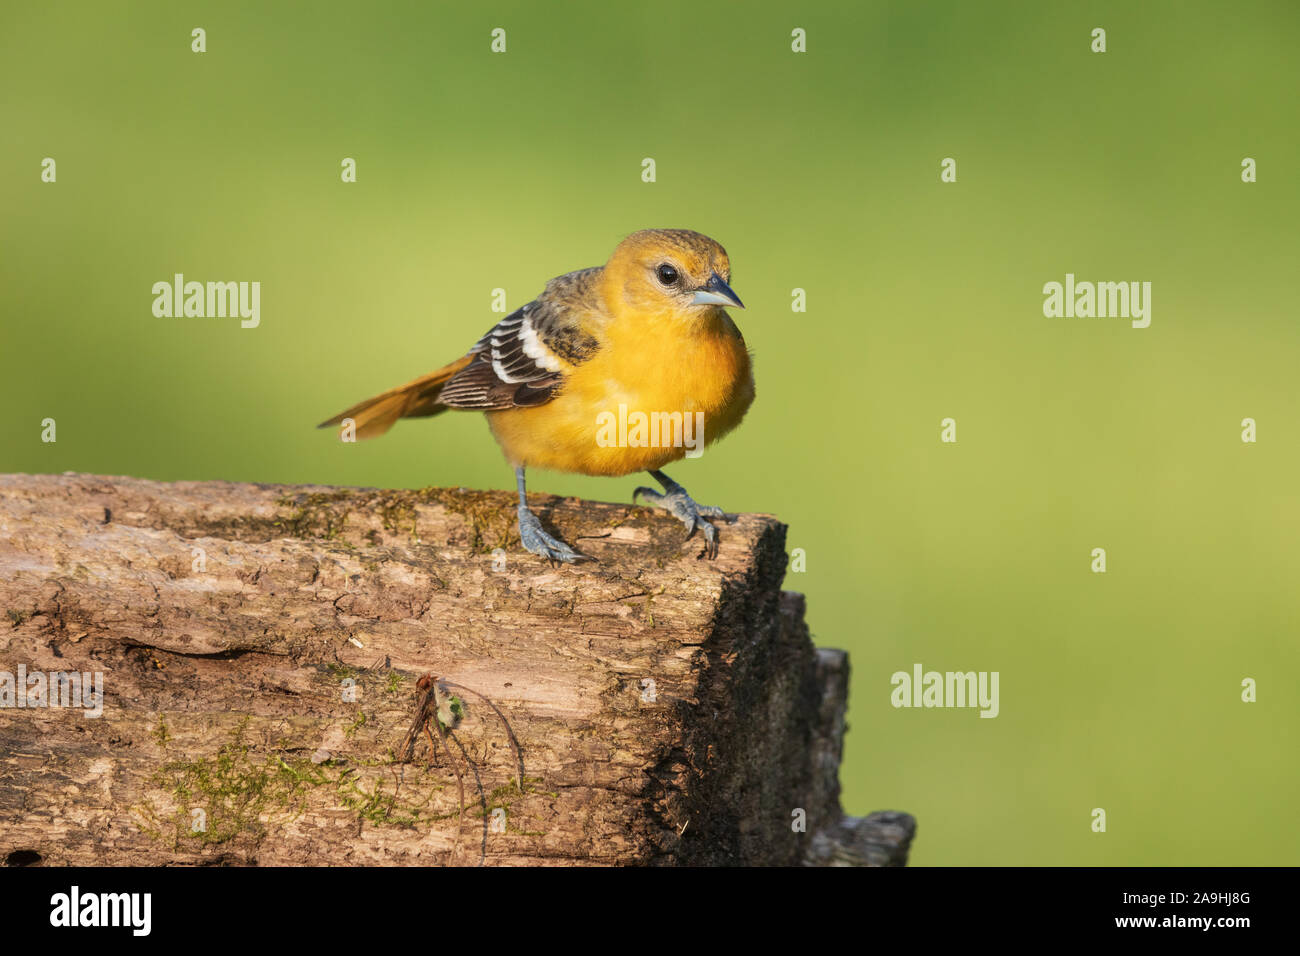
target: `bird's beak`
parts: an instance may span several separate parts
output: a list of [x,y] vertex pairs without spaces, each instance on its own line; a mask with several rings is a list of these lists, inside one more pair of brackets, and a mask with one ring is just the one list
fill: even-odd
[[699,290],[695,293],[692,304],[697,305],[717,305],[725,307],[745,308],[743,304],[737,295],[719,275],[712,273],[708,282]]

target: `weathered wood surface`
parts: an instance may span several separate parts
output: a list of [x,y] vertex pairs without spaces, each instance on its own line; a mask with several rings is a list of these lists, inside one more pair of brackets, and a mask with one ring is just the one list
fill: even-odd
[[[597,562],[556,568],[518,548],[513,495],[452,489],[403,491],[69,476],[0,475],[0,674],[102,673],[102,716],[60,707],[0,706],[0,862],[64,864],[902,864],[915,826],[906,814],[841,815],[838,782],[849,666],[841,651],[814,651],[803,618],[803,597],[782,590],[785,527],[768,516],[741,515],[724,527],[718,560],[705,562],[676,519],[648,509],[534,496],[541,518]],[[422,704],[442,706],[449,727],[417,720]],[[430,673],[441,681],[436,699],[416,682]]]

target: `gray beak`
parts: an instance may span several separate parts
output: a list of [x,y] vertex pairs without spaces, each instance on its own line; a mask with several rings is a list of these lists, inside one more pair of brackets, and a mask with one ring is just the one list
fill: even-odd
[[721,277],[714,272],[705,286],[696,292],[693,299],[693,305],[717,305],[725,307],[745,308],[743,304],[736,294]]

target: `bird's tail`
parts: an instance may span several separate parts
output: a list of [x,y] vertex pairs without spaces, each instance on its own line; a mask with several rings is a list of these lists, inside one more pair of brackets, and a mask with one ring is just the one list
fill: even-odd
[[425,417],[437,414],[449,407],[439,403],[438,398],[443,386],[458,372],[471,363],[475,357],[471,354],[410,382],[363,401],[319,425],[320,428],[336,426],[349,418],[354,420],[356,438],[377,437],[387,431],[400,417]]

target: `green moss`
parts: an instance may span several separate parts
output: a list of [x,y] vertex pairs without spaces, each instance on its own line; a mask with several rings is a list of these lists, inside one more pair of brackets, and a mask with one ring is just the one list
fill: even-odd
[[[169,818],[160,820],[155,812],[146,815],[159,824],[158,833],[169,827],[172,831],[172,844],[179,847],[188,843],[202,846],[228,842],[243,832],[258,834],[264,831],[263,816],[279,812],[295,814],[307,790],[326,782],[324,770],[301,758],[290,760],[276,754],[256,758],[242,738],[249,719],[245,718],[232,732],[231,740],[210,757],[165,763],[154,775],[152,783],[171,794],[177,808]],[[194,810],[203,810],[203,829],[194,830]]]
[[276,505],[294,509],[290,515],[277,518],[272,523],[282,533],[294,538],[334,540],[340,537],[346,524],[350,504],[355,504],[356,493],[349,491],[303,494],[277,499]]
[[522,788],[516,785],[513,779],[491,791],[486,797],[489,809],[496,807],[502,807],[509,808],[513,802],[523,795],[539,795],[548,796],[556,800],[560,795],[556,792],[543,790],[538,787],[542,782],[542,778],[523,776],[522,781]]
[[653,599],[665,593],[667,589],[665,587],[656,592],[647,595],[645,600],[643,617],[648,626],[652,629],[656,627],[656,623],[653,615],[652,606]]
[[417,536],[416,525],[416,513],[413,504],[404,498],[383,498],[374,503],[374,508],[379,514],[382,526],[388,531],[395,533],[400,533],[405,530],[413,538]]
[[[432,794],[444,788],[435,785],[420,804],[399,800],[400,784],[380,778],[370,785],[358,776],[358,768],[328,761],[322,764],[285,752],[258,754],[244,741],[247,717],[231,732],[229,741],[210,756],[164,763],[150,781],[169,796],[175,808],[164,812],[150,802],[133,808],[142,831],[176,849],[195,849],[228,843],[243,835],[259,838],[269,823],[300,815],[310,794],[325,788],[337,803],[373,825],[410,827],[418,823]],[[387,759],[360,761],[358,767],[382,767],[394,763],[391,751]],[[195,831],[194,810],[203,810],[205,828]],[[362,715],[350,730],[365,724]],[[160,720],[161,734],[167,731]]]
[[13,627],[19,627],[31,617],[28,612],[11,609],[7,611],[7,615]]
[[417,493],[424,502],[439,504],[465,519],[468,526],[470,551],[475,554],[486,554],[498,547],[504,548],[518,541],[516,526],[517,512],[507,497],[498,492],[471,491],[458,489],[426,488]]
[[454,729],[465,716],[465,707],[462,699],[454,695],[446,698],[440,698],[437,716],[440,724],[446,729]]
[[406,828],[414,827],[421,819],[421,807],[404,806],[399,803],[397,788],[389,792],[381,782],[369,791],[359,783],[352,772],[344,771],[337,782],[337,791],[340,804],[357,813],[360,819],[376,826],[396,826]]
[[328,662],[326,667],[330,674],[338,680],[342,680],[350,678],[356,679],[356,672],[351,668],[346,665],[336,662]]
[[160,747],[166,747],[167,742],[172,739],[165,721],[164,717],[160,714],[157,726],[152,735],[154,740],[158,743]]
[[491,815],[494,810],[503,809],[507,810],[506,821],[506,832],[527,836],[545,836],[544,832],[523,830],[511,825],[514,815],[510,811],[514,802],[525,795],[540,795],[558,798],[558,793],[539,789],[536,785],[542,783],[541,778],[524,777],[522,790],[512,780],[494,789],[484,797],[486,811],[481,803],[469,812],[472,817],[479,820]]

